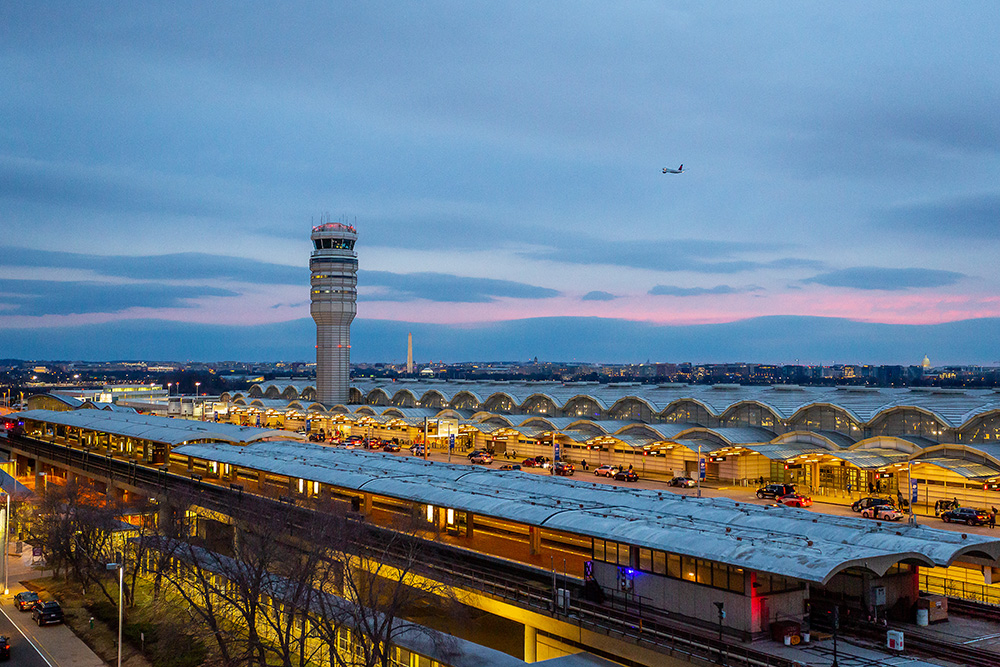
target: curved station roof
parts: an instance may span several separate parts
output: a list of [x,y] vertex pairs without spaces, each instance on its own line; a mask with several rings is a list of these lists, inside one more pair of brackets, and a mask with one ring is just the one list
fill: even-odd
[[[1000,390],[986,389],[835,387],[784,385],[765,386],[616,383],[503,382],[362,380],[353,383],[352,404],[327,407],[309,403],[308,413],[387,423],[394,416],[411,425],[424,417],[453,417],[486,434],[505,429],[527,437],[556,434],[588,445],[603,435],[602,447],[612,440],[635,449],[655,449],[679,445],[694,451],[736,453],[743,449],[785,462],[801,457],[843,461],[871,471],[912,461],[938,465],[968,479],[988,481],[1000,477]],[[222,396],[236,406],[286,401],[287,409],[301,411],[307,400],[289,400],[295,396],[307,396],[313,389],[301,382],[275,381],[256,385],[245,395]]]
[[68,426],[120,436],[174,445],[192,442],[217,441],[243,445],[259,441],[278,438],[288,441],[301,436],[280,430],[246,427],[231,424],[168,418],[134,413],[87,409],[60,411],[36,409],[16,413],[17,418]]
[[780,506],[761,506],[720,498],[696,498],[648,490],[626,488],[510,471],[492,470],[326,447],[310,443],[273,441],[252,444],[242,447],[223,444],[191,444],[176,448],[173,453],[425,504],[429,504],[566,532],[686,555],[823,584],[845,568],[862,567],[881,575],[899,561],[928,566],[947,566],[960,557],[1000,560],[1000,540],[971,534],[827,515]]
[[[833,406],[843,411],[859,424],[871,423],[886,412],[905,407],[917,409],[935,417],[948,427],[960,428],[979,415],[1000,410],[1000,389],[951,389],[931,387],[883,388],[860,386],[805,386],[791,385],[749,386],[730,384],[709,385],[617,383],[494,382],[432,381],[401,382],[354,380],[352,384],[352,403],[409,407],[447,407],[508,413],[537,414],[540,407],[562,412],[573,409],[581,398],[603,410],[612,411],[626,401],[645,406],[654,416],[666,413],[671,406],[687,401],[703,407],[710,416],[720,418],[742,404],[755,404],[771,413],[779,420],[790,421],[801,411],[817,405]],[[247,401],[257,398],[307,398],[313,385],[299,381],[274,381],[253,385],[246,394],[234,393],[229,398]]]

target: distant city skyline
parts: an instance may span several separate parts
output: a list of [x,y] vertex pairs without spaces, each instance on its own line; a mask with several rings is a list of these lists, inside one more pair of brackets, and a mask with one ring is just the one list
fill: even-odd
[[[1000,58],[1000,16],[989,2],[825,5],[774,3],[581,4],[461,3],[260,6],[59,4],[43,1],[0,6],[0,80],[4,87],[0,136],[0,342],[12,357],[48,358],[310,359],[316,341],[309,324],[308,229],[323,213],[358,226],[360,271],[351,357],[359,361],[405,360],[405,331],[414,330],[414,359],[532,358],[554,359],[918,364],[926,353],[936,363],[995,364],[1000,283],[994,260],[1000,243],[1000,93],[988,73]],[[684,162],[683,174],[661,173]]]

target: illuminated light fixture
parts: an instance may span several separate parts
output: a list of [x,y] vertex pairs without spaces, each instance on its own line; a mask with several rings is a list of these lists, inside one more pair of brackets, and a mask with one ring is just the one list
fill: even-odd
[[434,505],[427,505],[427,509],[426,514],[428,522],[433,522],[434,518]]
[[454,525],[455,521],[454,509],[448,507],[447,512],[447,523],[450,525]]

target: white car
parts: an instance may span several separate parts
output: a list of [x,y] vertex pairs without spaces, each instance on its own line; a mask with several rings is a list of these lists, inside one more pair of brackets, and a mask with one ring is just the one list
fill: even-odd
[[904,519],[904,514],[891,505],[876,505],[861,510],[861,517],[879,520],[898,521]]

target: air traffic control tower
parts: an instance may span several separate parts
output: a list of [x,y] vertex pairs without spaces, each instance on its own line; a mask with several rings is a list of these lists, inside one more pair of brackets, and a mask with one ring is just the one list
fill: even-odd
[[332,222],[326,222],[312,228],[311,238],[314,246],[310,259],[311,281],[311,314],[317,326],[316,360],[316,379],[317,401],[327,406],[347,403],[349,394],[350,364],[350,326],[356,314],[356,293],[358,261],[354,247],[358,234],[353,226]]

